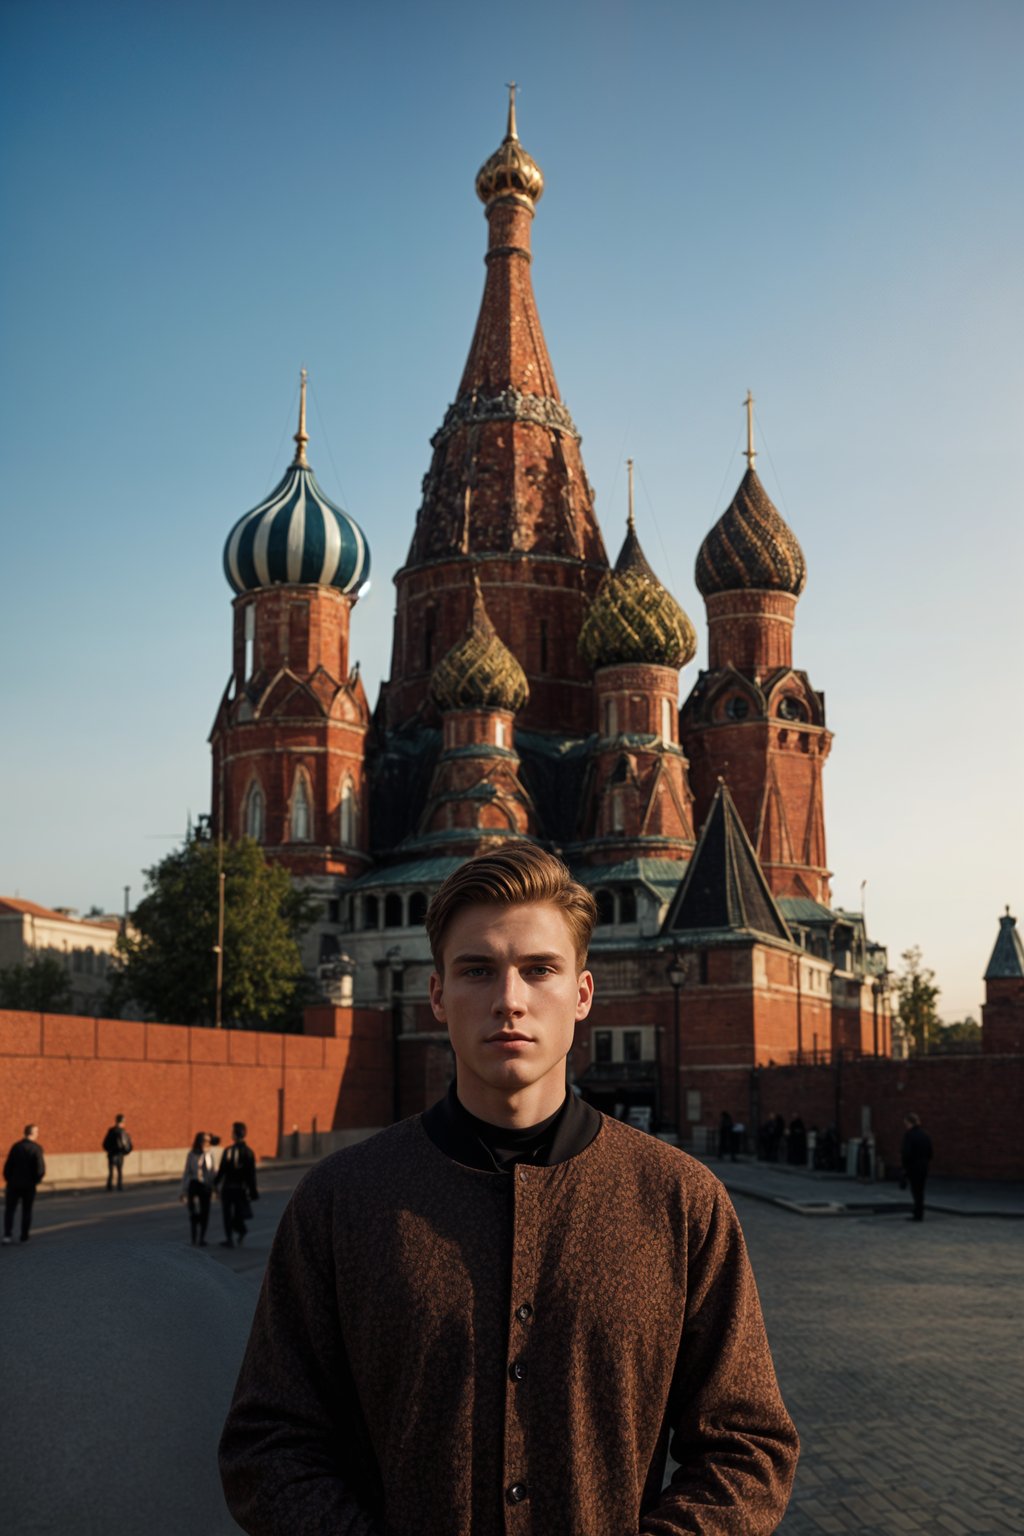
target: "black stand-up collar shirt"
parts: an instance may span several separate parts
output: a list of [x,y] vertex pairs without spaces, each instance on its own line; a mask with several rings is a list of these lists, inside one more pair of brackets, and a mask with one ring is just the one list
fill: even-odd
[[525,1162],[537,1167],[550,1167],[567,1161],[586,1148],[596,1137],[601,1125],[601,1114],[570,1090],[558,1112],[536,1125],[518,1130],[496,1126],[475,1117],[460,1103],[453,1082],[446,1096],[423,1114],[422,1123],[427,1135],[438,1149],[460,1164],[483,1171],[509,1173],[516,1164]]

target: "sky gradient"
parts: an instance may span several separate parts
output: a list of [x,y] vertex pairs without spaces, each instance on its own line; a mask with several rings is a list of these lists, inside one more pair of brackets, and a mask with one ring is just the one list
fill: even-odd
[[352,642],[372,702],[389,667],[394,574],[407,553],[433,434],[457,388],[482,293],[486,227],[472,181],[504,132],[505,80],[520,81],[519,132],[547,179],[533,229],[535,291],[560,388],[577,424],[611,558],[625,528],[625,457],[637,460],[637,529],[649,560],[696,623],[702,647],[680,682],[685,697],[707,655],[703,604],[692,582],[695,552],[742,477],[743,394],[755,394],[762,480],[804,548],[810,576],[798,609],[793,659],[825,693],[834,746],[825,774],[826,820],[835,902],[859,907],[894,964],[915,943],[937,975],[945,1018],[975,1014],[1002,907],[1024,908],[1019,459],[1024,379],[1019,63],[1024,47],[1024,10],[1016,0],[725,3],[387,4],[8,0],[0,9],[0,195],[9,233],[0,253],[0,445],[4,467],[3,723],[0,891],[52,905],[114,909],[209,804],[209,729],[230,668],[231,604],[220,555],[233,522],[268,493],[291,457],[300,365],[310,369],[309,458],[325,491],[357,518],[372,547],[374,584],[353,613]]

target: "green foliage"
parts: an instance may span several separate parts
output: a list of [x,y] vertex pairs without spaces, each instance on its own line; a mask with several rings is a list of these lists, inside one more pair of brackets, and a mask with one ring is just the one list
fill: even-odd
[[904,968],[896,980],[897,1016],[902,1024],[913,1054],[926,1054],[931,1048],[940,1027],[936,1004],[940,989],[935,983],[933,970],[922,967],[922,951],[916,946],[902,953]]
[[0,972],[0,1006],[7,1009],[56,1013],[70,1011],[72,1000],[71,986],[65,966],[61,961],[51,956],[42,956],[26,963],[8,967]]
[[[216,954],[218,915],[218,847],[214,842],[191,839],[146,873],[147,893],[133,913],[129,930],[117,943],[122,963],[111,990],[110,1003],[117,1009],[130,997],[150,1016],[172,1023],[213,1025],[216,1015]],[[257,843],[247,839],[223,846],[225,920],[224,924],[222,1018],[225,1025],[259,1029],[298,1029],[308,988],[302,967],[298,939],[318,914],[318,903],[293,887],[285,869],[267,863]]]
[[981,1025],[969,1015],[966,1019],[940,1024],[935,1042],[930,1049],[947,1053],[966,1053],[981,1050]]

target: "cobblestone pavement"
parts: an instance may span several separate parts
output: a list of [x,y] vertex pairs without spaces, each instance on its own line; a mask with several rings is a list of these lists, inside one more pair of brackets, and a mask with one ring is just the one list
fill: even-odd
[[1020,1536],[1024,1531],[1024,1493],[1020,1453],[1024,1371],[1020,1318],[1024,1307],[1024,1231],[1018,1222],[934,1216],[918,1226],[897,1215],[810,1221],[740,1195],[735,1201],[751,1252],[783,1395],[802,1438],[802,1455],[792,1500],[780,1531],[785,1536]]

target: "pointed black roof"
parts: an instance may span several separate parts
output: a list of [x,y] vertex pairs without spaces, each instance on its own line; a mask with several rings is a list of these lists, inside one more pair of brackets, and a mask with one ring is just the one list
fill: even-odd
[[663,931],[668,934],[697,930],[743,930],[792,943],[791,934],[770,889],[725,782],[720,783],[687,872],[667,914]]
[[1024,978],[1024,946],[1016,926],[1016,918],[1011,915],[1008,906],[1004,915],[1000,919],[1000,930],[987,968],[984,974],[984,980]]

